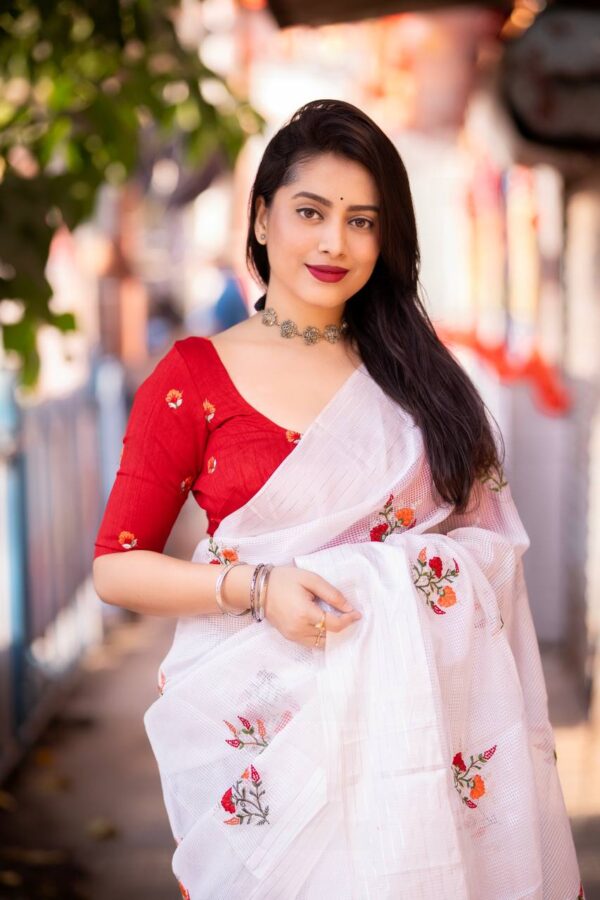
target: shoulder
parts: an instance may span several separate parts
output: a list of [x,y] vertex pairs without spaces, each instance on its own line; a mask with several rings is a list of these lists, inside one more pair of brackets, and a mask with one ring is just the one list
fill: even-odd
[[207,337],[193,335],[175,341],[167,355],[179,356],[183,361],[189,364],[205,358],[211,342]]

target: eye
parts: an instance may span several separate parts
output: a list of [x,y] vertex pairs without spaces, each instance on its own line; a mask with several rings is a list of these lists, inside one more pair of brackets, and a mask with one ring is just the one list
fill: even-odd
[[373,221],[363,217],[360,217],[353,220],[355,222],[359,221],[367,223],[367,225],[363,227],[362,227],[358,230],[369,230],[373,228],[374,227],[374,223]]
[[[313,213],[317,213],[317,216],[318,215],[317,211],[312,208],[300,208],[296,211],[300,214],[304,212]],[[302,218],[308,218],[308,220],[311,220],[315,217],[308,217],[302,216]]]

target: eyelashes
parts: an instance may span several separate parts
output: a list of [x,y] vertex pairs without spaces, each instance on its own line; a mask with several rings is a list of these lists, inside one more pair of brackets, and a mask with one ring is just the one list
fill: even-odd
[[[307,217],[299,214],[306,212],[315,213],[318,217],[321,214],[315,209],[308,207],[304,207],[296,210],[300,217],[306,221],[313,221],[314,216]],[[358,230],[371,231],[374,227],[374,222],[368,218],[360,216],[362,217],[355,217],[352,221],[359,221],[367,223],[367,227],[359,227]]]

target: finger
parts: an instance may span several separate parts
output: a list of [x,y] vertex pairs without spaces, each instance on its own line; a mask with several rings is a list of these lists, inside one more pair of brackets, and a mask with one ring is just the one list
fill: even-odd
[[[325,630],[331,632],[339,632],[355,622],[361,617],[359,611],[354,611],[350,613],[344,613],[340,615],[325,614],[325,620],[324,622]],[[312,623],[314,628],[316,623]]]
[[353,607],[340,591],[316,573],[309,572],[305,569],[306,575],[310,576],[304,582],[305,586],[317,596],[335,608],[343,612],[347,612],[352,611]]

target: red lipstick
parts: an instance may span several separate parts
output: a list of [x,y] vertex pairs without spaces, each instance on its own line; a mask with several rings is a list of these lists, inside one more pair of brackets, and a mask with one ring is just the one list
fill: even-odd
[[317,280],[324,282],[338,282],[347,274],[348,270],[340,267],[330,266],[313,266],[306,264],[309,271]]

